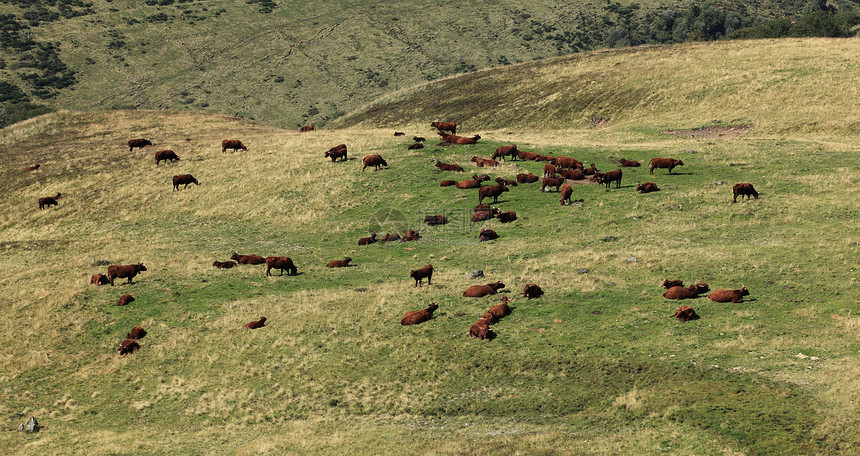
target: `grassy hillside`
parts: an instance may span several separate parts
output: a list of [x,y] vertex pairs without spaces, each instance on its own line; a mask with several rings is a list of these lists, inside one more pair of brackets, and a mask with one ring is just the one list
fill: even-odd
[[[659,131],[697,126],[697,109],[683,119],[672,104],[639,104],[601,130],[576,125],[492,128],[502,120],[455,117],[484,138],[476,146],[405,149],[412,141],[364,126],[301,134],[228,117],[165,111],[62,112],[30,120],[0,131],[0,213],[2,314],[0,324],[0,416],[6,417],[0,443],[3,454],[327,454],[337,452],[372,454],[854,454],[859,442],[857,263],[858,136],[840,100],[797,94],[793,99],[801,121],[811,105],[819,106],[823,128],[773,129],[750,113],[753,128],[736,137],[678,136]],[[575,184],[573,197],[582,204],[560,207],[557,193],[541,193],[535,184],[516,186],[497,205],[520,216],[513,224],[468,222],[477,191],[438,187],[439,181],[482,171],[509,178],[524,170],[541,173],[541,163],[506,162],[494,170],[478,169],[468,159],[512,142],[527,150],[571,156],[604,170],[615,169],[618,158],[680,157],[686,164],[673,171],[625,168],[621,189]],[[502,280],[514,312],[494,326],[496,340],[469,339],[468,327],[499,298],[463,299],[466,286]],[[662,298],[661,281],[706,281],[712,289],[749,287],[747,302],[722,304],[701,298],[683,303]],[[211,264],[235,252],[290,256],[300,269],[298,276],[266,277],[260,265],[218,271]],[[107,270],[105,264],[145,263],[149,269],[130,284],[94,287],[88,277]],[[412,243],[355,245],[372,228],[381,233],[417,228],[423,239]],[[631,69],[599,52],[581,64],[617,82]],[[149,331],[137,353],[122,358],[113,351],[134,324]],[[434,320],[415,327],[400,327],[402,313],[426,307],[432,300],[441,304]],[[441,113],[427,110],[398,123],[408,135],[433,136],[425,120]],[[731,185],[751,181],[762,198],[732,205]],[[415,288],[408,272],[427,263],[435,266],[433,285]],[[360,158],[375,152],[387,158],[389,169],[360,172]],[[693,306],[702,318],[685,324],[668,318],[681,303]],[[331,164],[322,153],[339,142],[348,144],[350,161]],[[172,175],[194,173],[201,185],[171,192]],[[12,430],[33,414],[45,429],[29,436]],[[181,161],[156,166],[152,154],[163,147],[175,150]],[[736,87],[739,94],[767,92],[770,85],[753,78]],[[545,297],[527,302],[520,293],[528,281],[544,287]],[[466,174],[438,173],[431,159],[462,164]],[[242,139],[248,152],[221,153],[224,138]],[[62,193],[58,207],[39,212],[37,198]],[[149,137],[156,147],[128,152],[127,139]],[[447,226],[427,227],[422,216],[443,213],[452,220]],[[487,225],[502,235],[497,241],[477,243],[477,232]],[[669,78],[677,97],[694,96],[698,89]],[[328,270],[326,261],[351,256],[356,267]],[[818,42],[822,56],[838,54],[844,42]],[[651,180],[661,192],[637,195],[634,184]],[[242,324],[266,315],[266,328],[243,332]],[[112,303],[127,292],[138,300],[122,308]],[[779,66],[783,55],[748,65]],[[486,277],[470,280],[466,274],[480,267]],[[522,106],[533,106],[524,81]],[[20,171],[35,162],[43,165],[36,173]],[[665,49],[678,56],[695,47]],[[834,58],[835,69],[850,64]]]
[[[0,102],[26,99],[64,109],[108,109],[117,107],[186,110],[235,115],[290,129],[306,123],[322,124],[394,90],[455,74],[602,47],[614,30],[650,26],[678,16],[675,24],[664,24],[663,40],[685,41],[696,36],[680,15],[690,5],[672,0],[561,3],[544,0],[483,2],[406,0],[382,2],[337,1],[329,2],[154,0],[60,0],[49,2],[9,0],[0,3],[0,96]],[[716,2],[716,9],[733,13],[726,27],[735,27],[767,17],[795,16],[809,3],[804,0],[784,0],[776,2]]]

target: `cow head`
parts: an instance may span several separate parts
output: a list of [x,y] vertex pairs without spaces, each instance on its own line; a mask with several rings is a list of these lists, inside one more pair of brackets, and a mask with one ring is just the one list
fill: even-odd
[[141,263],[137,263],[139,264],[135,265],[135,268],[138,272],[147,271],[147,268]]

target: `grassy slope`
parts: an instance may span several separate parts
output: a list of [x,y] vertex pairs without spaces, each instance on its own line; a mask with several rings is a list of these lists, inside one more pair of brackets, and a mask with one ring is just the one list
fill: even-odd
[[[159,109],[186,109],[239,116],[290,129],[300,124],[320,123],[400,88],[474,69],[532,60],[600,45],[601,35],[610,26],[602,20],[619,20],[605,10],[610,4],[597,2],[563,4],[546,0],[481,2],[408,0],[380,2],[347,1],[327,2],[280,2],[271,14],[261,14],[257,6],[235,1],[178,2],[164,6],[151,6],[137,0],[92,0],[93,14],[42,24],[22,32],[40,41],[60,42],[61,59],[77,73],[78,83],[48,102],[61,109],[107,109],[117,106]],[[797,13],[806,1],[788,0],[779,2],[745,3],[749,18]],[[26,89],[14,64],[20,56],[0,50],[0,56],[7,64],[0,76]],[[558,43],[549,37],[566,33],[581,34],[588,44]],[[654,8],[681,4],[670,0],[641,1],[640,15]],[[21,17],[25,11],[11,4],[0,4],[0,14],[11,13]],[[737,3],[727,1],[731,10]]]
[[[480,129],[485,139],[476,147],[405,150],[407,141],[390,137],[391,131],[359,128],[300,134],[221,117],[161,112],[58,113],[0,131],[0,151],[3,157],[0,238],[4,319],[0,320],[0,411],[9,430],[33,413],[46,427],[39,435],[0,433],[4,453],[323,453],[341,451],[394,454],[435,453],[741,454],[852,453],[858,440],[856,268],[857,135],[843,124],[852,118],[825,116],[826,132],[765,128],[779,112],[745,118],[757,127],[736,140],[682,138],[658,133],[659,129],[691,127],[697,118],[678,119],[673,103],[654,103],[623,118],[651,120],[642,126],[631,120],[599,130]],[[477,199],[474,192],[439,187],[432,157],[467,165],[471,155],[488,156],[497,145],[511,142],[545,153],[565,153],[608,170],[619,157],[646,161],[655,155],[684,158],[677,175],[626,168],[622,189],[575,186],[583,206],[559,207],[556,194],[543,194],[530,184],[507,192],[498,205],[521,216],[511,226],[489,222],[503,238],[483,245],[475,241],[478,229],[463,220]],[[754,300],[741,304],[691,303],[703,318],[684,325],[667,318],[679,304],[663,300],[659,283],[666,278],[707,281],[713,288],[748,286]],[[497,280],[509,285],[515,313],[494,326],[499,338],[484,343],[466,337],[469,324],[498,299],[460,298],[467,285]],[[357,247],[354,242],[390,208],[400,209],[425,238],[416,243]],[[266,278],[258,266],[216,271],[209,265],[234,251],[292,256],[302,275]],[[116,263],[144,262],[151,268],[132,285],[92,288],[87,281],[102,258]],[[360,174],[358,159],[332,165],[321,152],[342,141],[349,145],[351,158],[381,152],[392,168]],[[181,162],[155,167],[151,150],[127,152],[126,139],[143,136],[181,155]],[[111,350],[136,323],[149,330],[139,353],[121,359]],[[399,327],[401,314],[439,301],[438,319],[416,327]],[[763,197],[732,206],[729,186],[739,181],[753,182]],[[437,268],[433,286],[414,289],[408,271],[430,262]],[[615,61],[600,52],[582,63],[617,81]],[[170,176],[189,171],[202,185],[171,193]],[[449,211],[453,222],[446,227],[420,227],[423,214]],[[528,303],[516,294],[531,280],[545,287],[546,297]],[[225,137],[242,138],[250,151],[222,154],[217,144]],[[60,191],[66,195],[55,210],[37,211],[35,199]],[[492,174],[510,177],[517,171],[543,169],[535,163],[506,163]],[[650,179],[658,183],[662,192],[638,196],[630,186]],[[348,255],[356,261],[354,269],[329,270],[324,262]],[[774,92],[763,90],[749,102],[785,107]],[[237,328],[264,314],[269,327],[249,333]],[[844,41],[815,41],[823,54],[838,53]],[[776,67],[782,58],[749,63],[751,73]],[[138,300],[125,308],[110,302],[128,291]],[[18,170],[36,161],[44,165],[38,173],[22,174]],[[407,135],[433,133],[417,121]],[[484,268],[485,279],[468,280],[467,271]],[[662,48],[668,56],[687,53],[690,47]],[[797,97],[796,106],[807,107],[813,100]],[[733,48],[706,55],[715,61]],[[795,357],[799,352],[822,358],[817,361]],[[831,113],[841,105],[825,98]],[[834,83],[825,71],[819,84]],[[718,105],[707,94],[700,103]],[[799,47],[786,41],[783,52]]]

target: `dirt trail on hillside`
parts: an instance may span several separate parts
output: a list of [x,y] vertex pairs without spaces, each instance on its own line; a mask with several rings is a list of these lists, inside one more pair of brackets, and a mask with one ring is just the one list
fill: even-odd
[[711,138],[734,139],[741,136],[751,129],[752,125],[742,125],[738,126],[724,127],[717,126],[703,127],[695,129],[683,130],[671,130],[662,132],[665,134],[670,134],[685,137]]

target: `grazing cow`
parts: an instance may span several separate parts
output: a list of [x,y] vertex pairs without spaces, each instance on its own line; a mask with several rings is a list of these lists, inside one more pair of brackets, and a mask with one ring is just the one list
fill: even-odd
[[266,267],[266,276],[271,276],[270,271],[273,269],[277,269],[281,270],[280,276],[284,275],[283,274],[284,270],[287,270],[288,275],[297,275],[297,268],[294,264],[291,258],[282,256],[278,257],[271,256],[265,259]]
[[358,245],[360,246],[372,244],[377,242],[376,236],[376,232],[372,232],[370,237],[364,237],[359,239],[358,241]]
[[672,169],[677,166],[682,166],[685,164],[680,160],[669,158],[652,158],[649,169],[649,174],[653,174],[653,170],[656,168],[668,168],[668,174],[671,174]]
[[173,150],[163,150],[155,153],[156,166],[158,166],[161,161],[176,161],[181,159],[175,154]]
[[406,133],[402,132],[395,131],[394,134],[395,137],[404,136],[406,135],[404,134]]
[[449,186],[453,186],[457,185],[457,181],[451,180],[444,180],[440,182],[440,186],[444,187]]
[[302,126],[299,130],[300,133],[315,131],[315,127],[311,125],[305,125],[307,126]]
[[516,160],[518,156],[518,150],[516,145],[508,145],[504,146],[501,146],[496,149],[491,158],[495,160],[500,157],[502,160],[506,160],[505,157],[510,156],[512,160]]
[[498,162],[493,159],[486,159],[475,156],[474,155],[471,159],[472,162],[475,162],[478,167],[494,167],[498,165]]
[[572,191],[572,187],[568,184],[565,183],[561,188],[561,194],[560,205],[564,207],[566,201],[568,205],[573,203],[571,201]]
[[637,184],[636,191],[637,191],[643,194],[646,193],[655,192],[660,190],[654,182],[647,182],[643,184]]
[[464,137],[451,134],[452,135],[446,135],[442,137],[442,141],[457,145],[471,145],[476,144],[479,139],[481,139],[481,136],[477,134],[472,137]]
[[547,162],[544,166],[544,171],[543,175],[544,177],[548,177],[555,178],[556,176],[556,170],[554,166]]
[[690,287],[674,286],[669,288],[663,295],[665,299],[693,299],[706,292],[709,291],[708,285],[704,283],[698,283],[688,286]]
[[125,355],[133,352],[141,348],[140,346],[135,340],[127,339],[120,344],[120,346],[117,351],[118,351],[120,355]]
[[432,302],[426,309],[415,311],[406,312],[401,321],[401,325],[413,325],[422,323],[431,320],[433,317],[433,312],[439,308],[437,303]]
[[504,283],[499,281],[490,284],[482,285],[473,285],[467,288],[467,290],[463,292],[463,297],[482,297],[496,294],[498,290],[505,287]]
[[424,222],[430,226],[435,226],[447,224],[448,220],[446,216],[442,215],[428,215],[424,217]]
[[234,140],[226,139],[222,141],[222,153],[231,148],[234,152],[240,149],[247,151],[247,147],[239,140]]
[[556,158],[556,166],[563,169],[571,169],[569,170],[578,169],[583,169],[583,164],[577,160],[569,157],[564,156],[560,156]]
[[545,177],[541,180],[542,184],[541,191],[543,192],[548,187],[555,187],[556,191],[558,192],[561,185],[564,183],[565,179],[563,178],[557,178]]
[[596,165],[592,163],[588,169],[583,169],[583,174],[587,175],[588,176],[592,176],[598,173],[598,171],[595,166]]
[[112,286],[114,286],[114,282],[116,278],[126,278],[128,279],[127,283],[132,283],[132,279],[139,273],[148,270],[141,262],[137,264],[123,265],[112,265],[108,267],[108,277]]
[[469,334],[470,337],[478,338],[479,340],[492,339],[495,335],[489,325],[491,324],[489,320],[483,319],[479,319],[475,324],[470,327]]
[[423,142],[427,140],[423,137],[415,136],[413,137],[413,141],[418,142]]
[[497,322],[502,318],[510,314],[512,311],[508,303],[510,299],[506,296],[501,298],[502,303],[492,307],[483,315],[478,318],[489,320],[493,323]]
[[400,235],[396,233],[388,233],[382,238],[380,242],[391,242],[400,241],[401,239]]
[[215,261],[214,263],[213,261],[213,266],[219,269],[227,269],[232,268],[237,265],[237,263],[233,261],[229,261],[223,262]]
[[619,161],[619,162],[622,167],[638,167],[642,165],[637,161],[633,160],[627,160],[623,158],[622,157]]
[[331,158],[333,164],[339,157],[343,161],[347,161],[347,146],[344,144],[340,144],[333,147],[328,150],[324,155],[325,158]]
[[61,193],[57,193],[57,195],[50,197],[45,197],[39,198],[38,202],[39,210],[42,210],[50,206],[57,206],[58,204],[57,199],[60,199],[62,195]]
[[513,211],[508,211],[503,213],[499,213],[497,216],[498,221],[501,223],[509,223],[514,221],[517,220],[517,214]]
[[456,123],[452,122],[441,122],[435,121],[431,123],[431,127],[435,128],[439,131],[448,131],[452,134],[456,134]]
[[125,294],[120,297],[116,302],[117,307],[118,306],[124,306],[136,300],[135,299],[131,294]]
[[479,222],[489,220],[498,214],[499,210],[496,208],[489,208],[486,210],[478,210],[473,213],[471,217],[472,222]]
[[478,176],[474,174],[472,180],[463,180],[456,183],[456,187],[460,189],[464,189],[479,188],[481,187],[481,182],[489,180],[491,178],[487,175]]
[[668,280],[668,279],[663,282],[662,286],[667,289],[671,288],[676,286],[683,287],[683,281],[681,280]]
[[600,185],[606,184],[607,189],[611,188],[611,184],[614,180],[616,183],[616,188],[620,188],[620,184],[622,177],[623,173],[621,169],[616,169],[616,170],[608,172],[598,177],[597,183]]
[[716,302],[724,302],[743,303],[743,296],[746,296],[750,294],[748,290],[744,285],[738,290],[721,289],[716,290],[708,296],[709,299]]
[[538,285],[531,283],[524,286],[523,296],[529,299],[537,298],[541,297],[544,293],[542,289]]
[[749,200],[751,195],[758,199],[759,195],[758,193],[750,183],[739,183],[733,186],[733,194],[734,196],[733,203],[736,203],[737,197],[740,195],[743,203],[744,196],[746,196]]
[[362,173],[364,169],[370,166],[374,167],[375,170],[379,170],[383,166],[388,167],[387,162],[379,155],[367,155],[362,159],[363,164]]
[[135,147],[137,148],[141,148],[141,149],[147,146],[151,146],[153,145],[149,140],[140,138],[142,139],[133,139],[128,141],[129,151],[131,152]]
[[526,160],[535,160],[541,155],[533,152],[528,152],[520,150],[518,150],[517,155],[519,159]]
[[230,256],[231,260],[235,260],[238,264],[253,265],[262,264],[266,262],[265,258],[259,255],[253,255],[255,254],[247,255],[241,255],[235,252]]
[[40,164],[37,164],[24,168],[24,171],[34,171],[39,169],[40,168]]
[[581,180],[585,179],[585,174],[580,170],[576,169],[572,170],[564,169],[560,169],[556,166],[556,172],[560,175],[566,179],[575,180]]
[[408,230],[405,234],[402,239],[403,242],[410,241],[416,241],[421,238],[420,237],[420,233],[414,230]]
[[533,183],[538,181],[539,180],[538,176],[535,175],[531,173],[520,173],[515,176],[518,183]]
[[509,190],[507,186],[501,185],[490,185],[486,186],[482,186],[479,190],[479,204],[482,203],[484,198],[493,197],[493,203],[497,203],[497,198],[504,192],[508,192]]
[[689,306],[685,305],[680,307],[672,316],[672,318],[678,318],[682,322],[699,319],[699,317],[694,310]]
[[333,260],[327,263],[327,268],[331,268],[350,267],[349,263],[351,260],[351,258],[346,256],[344,260]]
[[432,275],[434,270],[432,265],[426,265],[416,270],[411,270],[410,275],[415,281],[415,286],[420,287],[424,278],[427,278],[429,286],[431,283]]
[[512,186],[518,186],[517,180],[505,179],[501,177],[497,177],[495,180],[499,185]]
[[479,242],[481,242],[498,239],[499,235],[495,231],[491,229],[481,229],[478,238]]
[[411,145],[406,149],[410,150],[414,150],[423,149],[424,147],[423,143],[418,142]]
[[127,334],[126,339],[137,340],[142,339],[147,333],[143,328],[139,326],[136,326],[132,328],[132,330]]
[[459,165],[455,164],[447,164],[440,161],[436,161],[435,166],[439,169],[440,173],[442,171],[449,171],[464,172],[463,168]]
[[261,316],[259,320],[250,322],[245,324],[242,329],[250,329],[248,330],[257,329],[265,326],[266,318],[265,316]]
[[111,282],[110,281],[108,277],[102,274],[98,273],[91,276],[91,280],[90,284],[97,285],[97,286],[104,285],[105,285]]
[[196,178],[189,174],[184,174],[182,175],[177,175],[173,177],[173,191],[177,191],[179,186],[184,184],[183,189],[187,189],[187,185],[192,184],[200,185]]

